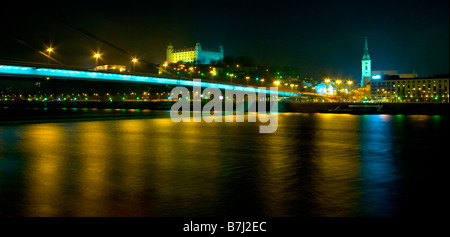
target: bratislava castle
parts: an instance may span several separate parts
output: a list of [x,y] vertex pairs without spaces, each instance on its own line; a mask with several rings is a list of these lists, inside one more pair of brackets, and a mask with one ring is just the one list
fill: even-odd
[[367,37],[365,37],[365,41],[364,54],[361,61],[362,66],[362,70],[361,87],[366,85],[370,82],[371,78],[371,60],[368,52],[368,48]]
[[221,44],[218,50],[212,49],[203,49],[198,41],[195,46],[196,47],[178,49],[174,49],[172,44],[170,42],[167,48],[166,55],[166,61],[173,63],[180,61],[184,63],[191,62],[189,63],[204,64],[211,64],[212,62],[223,61],[223,48]]

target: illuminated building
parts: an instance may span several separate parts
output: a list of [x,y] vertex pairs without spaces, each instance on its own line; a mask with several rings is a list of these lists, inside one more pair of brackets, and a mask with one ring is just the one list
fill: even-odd
[[196,47],[178,49],[174,49],[172,44],[170,43],[167,48],[166,53],[166,61],[171,63],[180,62],[187,63],[187,62],[191,63],[200,64],[210,64],[214,62],[221,61],[223,60],[223,47],[220,45],[218,50],[212,49],[208,49],[202,48],[198,41],[195,46]]
[[378,74],[372,76],[372,79],[370,83],[371,89],[371,96],[374,101],[389,102],[449,102],[449,75],[439,75],[427,78],[412,78],[403,76],[403,78],[398,75],[382,75]]
[[102,65],[94,68],[95,71],[101,71],[118,72],[125,72],[126,70],[126,66],[120,65]]
[[371,60],[368,51],[368,47],[367,38],[366,36],[365,41],[364,54],[361,61],[362,68],[362,72],[361,87],[365,86],[366,85],[370,82],[371,78]]

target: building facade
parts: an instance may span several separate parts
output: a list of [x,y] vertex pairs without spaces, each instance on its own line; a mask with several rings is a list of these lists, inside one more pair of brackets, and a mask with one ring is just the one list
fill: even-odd
[[207,64],[211,64],[215,62],[222,61],[223,59],[223,47],[224,46],[220,45],[218,50],[212,49],[206,49],[202,48],[200,43],[198,41],[195,46],[196,47],[178,49],[174,49],[172,44],[170,43],[167,48],[166,53],[166,61],[170,63],[182,62],[183,63]]
[[371,73],[371,60],[368,52],[368,48],[367,37],[365,37],[365,41],[364,54],[361,61],[362,69],[361,87],[365,86],[366,85],[370,82],[372,74]]
[[381,75],[379,78],[371,80],[370,84],[372,100],[382,102],[449,102],[449,79],[448,75],[443,75],[427,78],[401,78],[398,76]]

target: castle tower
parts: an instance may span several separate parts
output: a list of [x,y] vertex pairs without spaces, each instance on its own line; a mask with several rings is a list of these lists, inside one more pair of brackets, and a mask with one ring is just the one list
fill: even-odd
[[172,53],[174,49],[173,50],[173,46],[171,42],[170,41],[166,51],[166,61],[168,62],[172,62]]
[[202,49],[199,41],[197,41],[195,47],[195,53],[196,63],[202,64],[203,62],[203,58]]
[[362,67],[362,72],[361,87],[366,85],[370,82],[371,78],[371,60],[368,52],[368,48],[367,37],[365,37],[365,41],[364,54],[361,61]]
[[223,46],[221,45],[219,46],[220,60],[219,61],[223,63],[224,53]]

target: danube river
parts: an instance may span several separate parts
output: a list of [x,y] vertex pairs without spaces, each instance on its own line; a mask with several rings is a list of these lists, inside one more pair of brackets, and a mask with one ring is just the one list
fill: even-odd
[[21,122],[0,125],[0,216],[184,216],[254,216],[281,217],[400,216],[425,215],[440,207],[435,168],[448,154],[449,118],[444,116],[404,115],[360,115],[305,113],[280,113],[277,132],[270,134],[260,134],[258,123],[173,123],[168,112],[148,112],[147,117],[101,120],[77,119],[57,121]]

